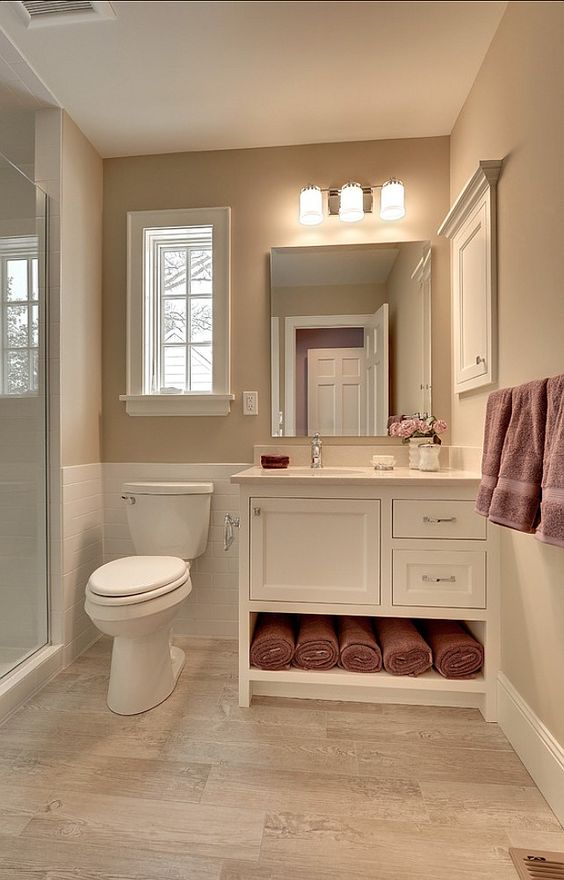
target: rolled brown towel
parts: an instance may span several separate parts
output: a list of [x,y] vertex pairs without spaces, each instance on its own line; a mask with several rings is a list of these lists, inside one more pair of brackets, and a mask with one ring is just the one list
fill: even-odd
[[374,627],[382,651],[384,668],[388,672],[395,675],[419,675],[432,667],[432,656],[430,647],[414,625],[410,620],[401,618],[382,618],[374,619]]
[[267,670],[277,670],[289,667],[293,659],[295,648],[295,637],[292,616],[288,614],[261,614],[256,625],[251,645],[250,654],[251,665],[257,668]]
[[339,666],[351,672],[368,673],[375,673],[380,671],[382,667],[382,654],[374,633],[370,619],[365,617],[343,616],[338,619],[339,655]]
[[332,618],[325,615],[304,615],[299,618],[299,626],[294,657],[294,665],[303,669],[320,669],[325,670],[330,669],[337,664],[339,657],[339,645]]
[[435,668],[445,678],[452,679],[473,677],[482,667],[484,660],[484,648],[458,621],[442,620],[426,620],[423,625],[425,636],[432,649]]

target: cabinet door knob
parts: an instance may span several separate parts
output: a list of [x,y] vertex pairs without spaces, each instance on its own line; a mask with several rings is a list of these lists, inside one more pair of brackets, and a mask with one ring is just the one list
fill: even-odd
[[481,363],[485,363],[485,358],[482,357],[478,355],[476,357],[476,365],[478,365]]
[[436,517],[424,516],[422,521],[426,524],[438,524],[448,522],[456,522],[456,516],[446,517]]
[[253,514],[256,518],[257,517],[261,516],[261,507],[253,507]]

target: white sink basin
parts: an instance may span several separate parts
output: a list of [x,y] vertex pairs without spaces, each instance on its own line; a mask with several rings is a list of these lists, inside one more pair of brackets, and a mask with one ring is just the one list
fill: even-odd
[[301,467],[290,467],[280,471],[276,470],[275,473],[285,473],[289,476],[293,475],[330,476],[364,475],[371,472],[372,468],[354,467],[324,467],[317,469],[305,466]]

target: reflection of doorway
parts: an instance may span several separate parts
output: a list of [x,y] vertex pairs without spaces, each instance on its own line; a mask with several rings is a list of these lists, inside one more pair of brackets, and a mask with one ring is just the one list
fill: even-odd
[[[388,304],[383,304],[375,314],[290,316],[284,319],[284,399],[285,403],[284,432],[285,436],[303,436],[308,434],[307,401],[307,374],[305,368],[305,356],[308,348],[322,348],[365,347],[365,411],[362,417],[363,433],[370,435],[377,433],[385,434],[388,416],[388,390],[389,378],[388,355]],[[327,341],[319,342],[310,337],[303,351],[301,365],[297,357],[297,341],[300,335],[313,331],[333,331],[340,334],[336,337],[316,337]],[[342,331],[359,333],[351,340],[340,335]],[[298,403],[300,395],[302,403]]]
[[306,436],[308,432],[308,354],[310,350],[321,349],[357,348],[362,349],[364,345],[364,331],[361,325],[348,327],[296,327],[294,334],[294,364],[293,377],[295,389],[295,402],[294,406],[295,420],[295,431],[297,436]]
[[358,346],[351,348],[334,348],[308,349],[307,364],[308,383],[307,394],[307,417],[308,435],[317,431],[326,436],[363,436],[366,432],[366,376],[364,347]]

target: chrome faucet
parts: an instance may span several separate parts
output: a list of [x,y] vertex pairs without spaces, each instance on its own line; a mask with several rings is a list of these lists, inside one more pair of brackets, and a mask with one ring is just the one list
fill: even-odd
[[311,468],[316,469],[322,468],[322,441],[319,433],[315,432],[313,435],[311,445]]

